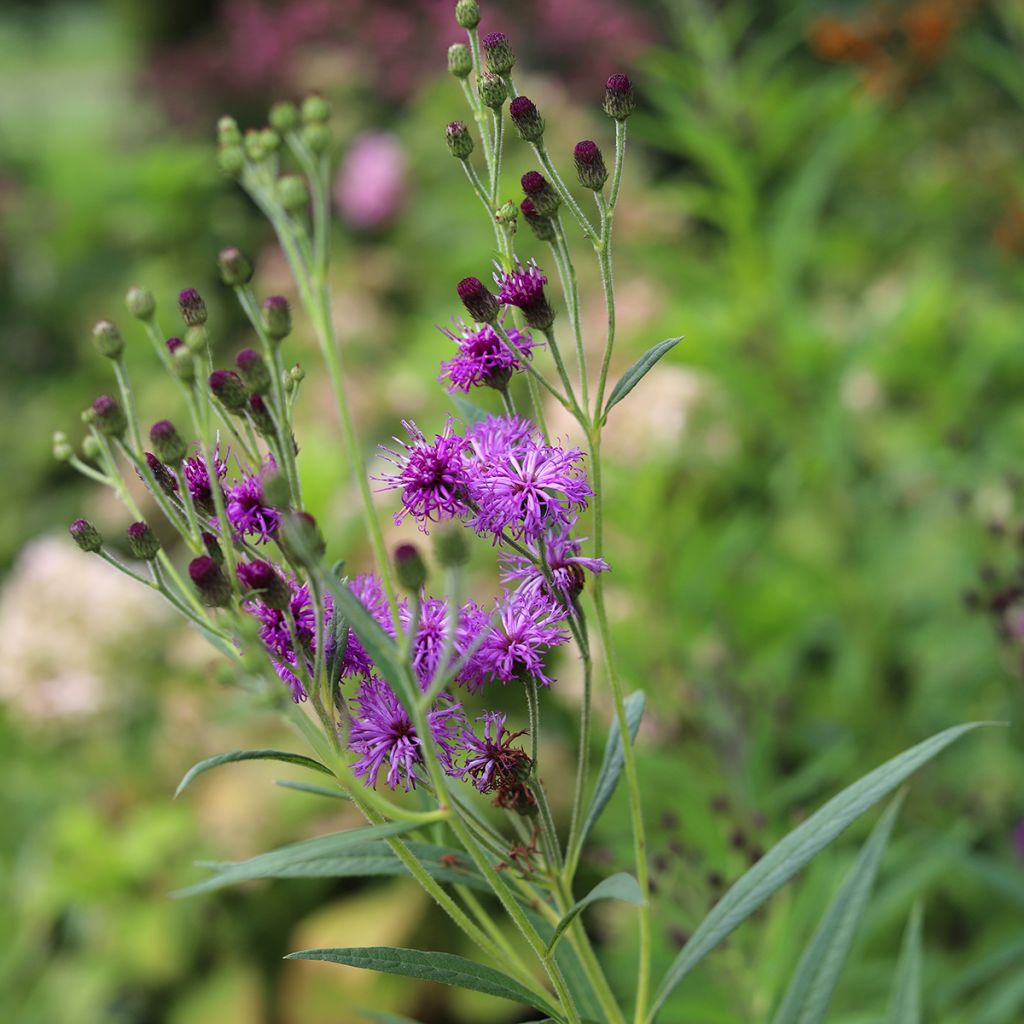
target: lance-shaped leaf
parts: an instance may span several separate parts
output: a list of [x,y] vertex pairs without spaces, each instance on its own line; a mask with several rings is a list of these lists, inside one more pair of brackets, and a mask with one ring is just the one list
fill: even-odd
[[587,907],[600,900],[614,899],[637,905],[644,904],[644,895],[636,879],[628,873],[617,873],[601,881],[587,894],[583,897],[565,914],[556,927],[553,935],[546,946],[549,951],[554,947],[575,918]]
[[477,991],[535,1007],[550,1015],[558,1016],[557,1011],[547,999],[531,991],[515,979],[495,969],[460,956],[452,954],[391,947],[364,947],[356,948],[313,949],[289,954],[286,959],[323,961],[435,982],[461,988]]
[[176,798],[199,775],[223,764],[245,761],[260,760],[271,760],[294,764],[309,768],[330,776],[332,772],[322,763],[304,755],[269,749],[235,751],[214,756],[199,762],[190,768],[179,784],[175,793]]
[[905,931],[901,952],[886,1020],[887,1024],[920,1024],[922,1017],[922,987],[921,982],[922,960],[921,936],[922,926],[921,904],[915,904]]
[[788,989],[773,1019],[773,1024],[821,1024],[849,953],[871,891],[880,861],[902,801],[898,796],[885,812],[862,849],[854,866],[845,879],[804,952]]
[[647,351],[627,370],[614,386],[607,400],[602,417],[606,417],[610,409],[628,395],[629,393],[665,354],[681,341],[683,336],[679,336],[664,340]]
[[[611,725],[601,767],[592,800],[579,836],[579,846],[582,847],[583,843],[613,794],[624,766],[625,760],[621,735],[616,718]],[[627,722],[631,739],[635,739],[643,713],[645,704],[645,694],[641,691],[635,691],[624,700]]]
[[349,795],[338,789],[334,789],[303,782],[288,780],[274,780],[274,784],[281,787],[305,793],[341,800],[350,800]]
[[866,810],[895,789],[919,768],[966,733],[982,726],[999,723],[976,722],[947,729],[890,760],[841,792],[785,837],[729,889],[696,929],[689,941],[670,966],[653,1000],[648,1020],[652,1022],[675,988],[701,960]]

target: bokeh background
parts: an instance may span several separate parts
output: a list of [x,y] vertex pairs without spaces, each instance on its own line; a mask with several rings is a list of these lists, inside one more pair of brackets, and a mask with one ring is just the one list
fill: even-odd
[[[607,74],[627,69],[640,90],[617,229],[621,367],[667,335],[686,336],[609,425],[610,595],[624,674],[650,695],[640,762],[651,824],[659,964],[665,964],[723,887],[812,808],[879,762],[952,723],[1014,717],[1021,693],[1020,481],[1024,416],[1024,8],[1013,0],[799,3],[775,0],[487,0],[482,29],[506,31],[519,55],[521,86],[542,105],[557,159],[582,137],[611,143],[599,103]],[[496,1000],[328,966],[280,962],[285,951],[314,945],[395,944],[469,952],[411,882],[280,881],[176,901],[169,894],[199,877],[194,859],[233,859],[351,823],[330,801],[274,786],[289,770],[240,765],[209,775],[175,803],[173,787],[190,763],[224,749],[293,743],[269,710],[238,689],[198,639],[65,537],[66,522],[83,513],[117,536],[127,516],[49,454],[53,429],[79,439],[78,411],[109,384],[88,332],[98,317],[120,318],[147,421],[173,414],[154,356],[121,309],[127,287],[146,283],[167,312],[181,287],[203,291],[224,359],[246,342],[243,322],[215,272],[216,251],[231,243],[254,253],[261,293],[289,290],[269,229],[217,168],[212,129],[223,111],[259,127],[271,100],[319,90],[332,101],[339,150],[334,301],[367,450],[409,416],[434,427],[449,406],[435,379],[456,279],[485,270],[493,239],[441,137],[444,123],[464,114],[459,88],[445,73],[445,47],[459,38],[448,0],[6,1],[0,8],[0,433],[4,484],[0,528],[0,1007],[16,1024],[348,1024],[368,1004],[437,1024],[506,1024],[529,1017]],[[915,898],[925,900],[929,1021],[1010,1024],[1024,1019],[1024,803],[1019,738],[993,730],[966,738],[913,781],[874,901],[829,1019],[847,1024],[880,1020],[901,927]],[[855,828],[746,926],[681,989],[664,1019],[712,1024],[765,1021],[863,829]],[[299,327],[287,355],[308,367],[300,419],[306,491],[333,548],[356,566],[367,558],[312,338]],[[549,699],[547,772],[563,814],[570,782],[575,666],[565,660]],[[627,816],[619,797],[603,818],[582,879],[629,865]],[[591,921],[625,991],[634,934],[627,911],[603,907]],[[595,267],[580,257],[592,337],[602,326]],[[521,146],[507,159],[507,195],[531,162]],[[487,556],[476,571],[493,588]]]

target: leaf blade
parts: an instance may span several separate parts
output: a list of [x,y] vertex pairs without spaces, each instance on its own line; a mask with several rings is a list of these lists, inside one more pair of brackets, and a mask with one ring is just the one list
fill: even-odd
[[618,380],[612,390],[606,402],[602,415],[602,419],[606,417],[611,408],[624,399],[663,356],[682,340],[683,336],[678,336],[666,339],[646,351]]
[[644,895],[635,877],[622,871],[609,877],[600,882],[570,908],[558,923],[552,936],[547,945],[547,950],[551,951],[569,926],[582,911],[595,902],[608,899],[614,899],[640,906],[644,903]]
[[905,932],[887,1017],[886,1024],[920,1024],[922,1017],[922,992],[921,981],[922,959],[922,907],[918,902],[913,909]]
[[179,796],[197,776],[223,764],[252,760],[273,760],[303,766],[330,776],[332,772],[319,761],[304,755],[271,749],[260,749],[256,750],[240,750],[207,758],[195,764],[188,770],[176,789],[174,796]]

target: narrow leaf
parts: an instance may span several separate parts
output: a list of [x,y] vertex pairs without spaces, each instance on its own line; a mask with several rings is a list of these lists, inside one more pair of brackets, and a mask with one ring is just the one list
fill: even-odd
[[914,906],[905,932],[891,999],[886,1020],[888,1024],[920,1024],[922,1017],[922,986],[921,982],[922,964],[922,915],[920,903]]
[[554,947],[575,918],[587,907],[600,900],[614,899],[637,905],[644,904],[644,895],[636,879],[628,873],[617,873],[600,882],[571,908],[559,922],[547,946],[549,952]]
[[821,1024],[824,1018],[867,904],[881,858],[889,837],[902,800],[898,796],[879,820],[805,950],[788,989],[774,1017],[773,1024]]
[[361,1009],[358,1012],[369,1021],[376,1022],[380,1024],[421,1024],[419,1022],[407,1017],[395,1014],[369,1010]]
[[286,780],[274,780],[274,784],[283,788],[287,788],[301,792],[342,800],[350,800],[349,796],[340,790],[334,790],[313,784],[296,781]]
[[454,404],[461,417],[465,420],[467,425],[473,425],[481,423],[493,415],[460,395],[452,396]]
[[977,722],[947,729],[885,763],[837,795],[783,839],[731,887],[701,923],[670,966],[654,998],[648,1020],[652,1022],[675,988],[699,962],[868,808],[895,789],[919,768],[967,732],[982,726],[998,723]]
[[[624,765],[624,752],[617,717],[611,724],[602,764],[596,785],[594,795],[580,834],[579,842],[580,848],[613,794]],[[645,694],[641,691],[635,691],[626,698],[625,703],[626,716],[631,739],[635,739],[643,713],[645,704]]]
[[236,751],[214,756],[199,762],[189,769],[179,784],[174,795],[179,796],[197,776],[222,764],[253,760],[272,760],[299,765],[330,775],[332,774],[328,768],[318,761],[303,755],[269,749]]
[[610,409],[628,395],[629,393],[665,354],[681,341],[683,336],[677,336],[663,341],[649,349],[627,370],[614,386],[604,408],[603,416],[606,417]]
[[480,992],[533,1006],[548,1014],[557,1016],[557,1011],[546,999],[532,992],[516,980],[495,969],[460,956],[447,953],[388,947],[365,947],[359,948],[314,949],[289,954],[286,959],[315,960],[347,965],[375,971],[431,981]]

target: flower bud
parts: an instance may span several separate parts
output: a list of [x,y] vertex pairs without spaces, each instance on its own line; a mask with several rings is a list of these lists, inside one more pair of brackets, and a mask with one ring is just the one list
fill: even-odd
[[483,37],[482,45],[488,70],[494,74],[501,76],[507,75],[515,65],[516,59],[505,34],[501,32],[494,32]]
[[262,560],[255,560],[251,562],[238,564],[236,570],[238,579],[244,588],[253,592],[267,607],[278,610],[284,610],[289,606],[290,594],[288,586],[271,564]]
[[457,290],[459,297],[472,318],[477,322],[484,323],[493,323],[497,318],[500,311],[500,307],[497,299],[480,280],[474,277],[468,277],[459,282]]
[[510,102],[509,111],[511,118],[520,138],[528,142],[535,142],[543,136],[544,130],[544,122],[535,105],[528,97],[521,95],[516,97]]
[[208,337],[205,325],[199,324],[187,328],[184,341],[185,347],[193,356],[200,356],[208,351]]
[[302,138],[306,145],[314,154],[323,154],[330,148],[331,136],[330,130],[326,124],[312,123],[304,126],[301,133]]
[[101,535],[92,523],[85,519],[79,518],[72,523],[69,528],[70,535],[81,550],[90,553],[95,553],[101,550],[103,543]]
[[180,292],[178,298],[179,308],[185,324],[190,327],[202,325],[206,323],[208,315],[205,303],[197,290],[193,288],[189,288]]
[[455,16],[458,25],[467,29],[472,29],[476,28],[480,20],[480,9],[477,0],[458,0],[456,5]]
[[108,395],[100,395],[85,413],[90,414],[87,421],[94,425],[101,434],[108,437],[122,437],[127,427],[127,420],[124,412],[116,400]]
[[219,566],[224,564],[224,557],[217,536],[210,532],[205,531],[201,533],[201,539],[208,555]]
[[92,336],[96,349],[103,356],[115,361],[124,351],[124,342],[116,325],[110,321],[101,320],[93,327]]
[[221,169],[227,175],[235,177],[241,174],[245,166],[246,153],[241,145],[221,146],[218,152],[218,162]]
[[500,109],[508,95],[506,83],[500,76],[490,72],[484,72],[480,77],[478,84],[478,93],[483,104],[496,111]]
[[126,308],[133,317],[143,322],[149,322],[154,316],[156,306],[154,296],[150,290],[139,286],[133,286],[126,295],[125,300]]
[[62,463],[67,462],[74,456],[74,450],[68,439],[67,435],[62,431],[57,431],[53,433],[52,442],[52,449],[55,460]]
[[272,417],[261,394],[255,393],[248,398],[248,409],[249,415],[259,434],[266,438],[273,438],[276,432],[276,428]]
[[176,465],[184,459],[187,453],[186,444],[172,423],[167,420],[155,422],[150,429],[149,434],[154,453],[161,463],[169,465]]
[[472,72],[472,56],[468,47],[462,43],[455,43],[448,48],[448,70],[454,76],[461,79],[465,78]]
[[218,256],[218,265],[222,279],[228,286],[236,287],[249,283],[253,276],[253,267],[246,255],[240,249],[233,247],[222,249]]
[[102,447],[99,441],[95,437],[90,434],[83,438],[81,448],[84,458],[91,462],[95,463],[99,461],[102,451]]
[[260,133],[260,143],[266,153],[271,154],[277,152],[281,147],[281,136],[272,128],[264,128]]
[[555,311],[542,291],[535,300],[521,307],[524,318],[528,326],[533,330],[547,331],[555,321]]
[[580,183],[585,187],[595,191],[601,191],[608,175],[601,152],[595,143],[590,140],[585,140],[578,143],[574,149],[574,159]]
[[172,350],[172,368],[178,379],[187,384],[195,380],[195,366],[192,352],[178,339],[169,339],[179,341],[178,346]]
[[539,214],[532,199],[525,197],[519,205],[524,219],[539,241],[548,242],[554,241],[556,236],[553,223],[550,219]]
[[272,105],[269,114],[269,124],[277,131],[283,134],[293,130],[298,127],[300,120],[299,111],[295,104],[289,101],[280,101]]
[[204,605],[214,608],[227,606],[231,600],[232,593],[230,584],[217,562],[207,554],[191,560],[188,567],[189,576],[197,590]]
[[448,523],[431,531],[434,548],[434,555],[437,562],[442,568],[455,568],[465,565],[469,560],[470,552],[466,540],[463,526],[453,523]]
[[239,352],[236,356],[235,362],[240,376],[250,394],[265,394],[270,387],[271,383],[270,371],[262,355],[253,349],[247,348]]
[[279,201],[284,208],[291,212],[302,212],[308,208],[309,200],[308,188],[304,178],[296,174],[284,174],[276,181],[276,194]]
[[427,568],[416,546],[409,543],[404,543],[396,546],[393,557],[396,577],[401,587],[416,595],[425,584],[428,576]]
[[540,216],[547,217],[554,216],[560,206],[561,198],[555,190],[539,171],[529,171],[521,177],[521,186],[526,197],[531,200],[536,211]]
[[287,300],[280,296],[270,296],[263,302],[263,326],[268,336],[275,341],[280,341],[291,333],[292,325],[290,309]]
[[495,221],[507,236],[511,237],[516,233],[518,225],[518,211],[514,202],[510,200],[500,206],[495,215]]
[[287,374],[287,385],[290,390],[294,390],[305,378],[305,372],[301,365],[297,363],[290,368]]
[[466,125],[459,121],[453,121],[446,127],[446,140],[451,154],[458,159],[465,160],[469,157],[474,148],[473,139]]
[[[177,480],[164,463],[151,452],[145,452],[144,454],[147,465],[157,485],[168,497],[177,498],[179,485]],[[148,484],[140,472],[139,476]]]
[[131,524],[128,528],[127,533],[129,549],[134,557],[140,560],[150,561],[156,557],[160,550],[160,543],[147,523],[139,521]]
[[267,154],[263,145],[262,133],[255,129],[250,129],[245,133],[244,142],[244,151],[250,160],[256,163],[260,163],[266,158]]
[[603,107],[607,115],[618,121],[623,121],[631,115],[635,108],[635,96],[632,83],[628,76],[620,73],[611,75],[607,81]]
[[291,490],[286,476],[277,470],[272,470],[263,477],[263,495],[264,501],[268,506],[278,509],[287,509],[291,502]]
[[232,371],[219,369],[210,374],[208,381],[211,392],[224,408],[233,413],[240,413],[247,405],[247,393],[244,385],[238,375]]
[[313,516],[303,511],[297,511],[286,515],[283,519],[281,534],[281,543],[292,559],[300,564],[309,565],[317,563],[323,556],[326,550],[326,544]]
[[217,125],[218,143],[223,146],[236,145],[241,144],[242,136],[237,122],[233,117],[225,115],[220,118]]
[[165,344],[168,353],[173,357],[178,350],[184,347],[184,343],[180,337],[173,336],[166,339]]
[[317,94],[311,94],[304,99],[301,109],[302,121],[307,124],[314,123],[324,123],[330,118],[330,107],[327,101],[321,96]]

